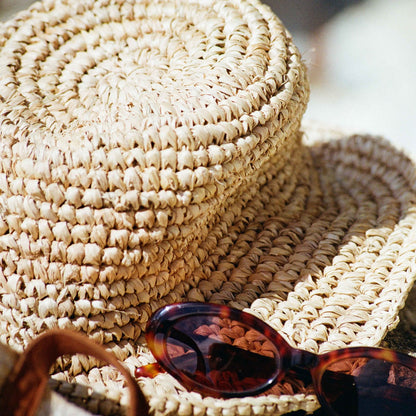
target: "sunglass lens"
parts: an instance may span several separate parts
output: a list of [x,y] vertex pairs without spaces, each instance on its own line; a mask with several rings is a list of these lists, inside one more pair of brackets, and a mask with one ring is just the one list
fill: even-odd
[[216,391],[221,395],[227,395],[252,394],[266,389],[270,381],[274,379],[278,371],[278,351],[272,342],[260,332],[250,328],[244,323],[212,316],[190,316],[177,321],[168,331],[166,342],[168,358],[176,373],[189,379],[202,390],[208,388],[211,392]]
[[416,414],[416,372],[406,366],[379,359],[365,358],[345,359],[334,363],[326,369],[321,382],[324,396],[327,402],[337,415],[342,416],[412,416]]

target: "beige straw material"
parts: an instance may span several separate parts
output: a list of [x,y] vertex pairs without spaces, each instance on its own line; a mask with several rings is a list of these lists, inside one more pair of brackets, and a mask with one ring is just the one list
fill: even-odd
[[[258,180],[262,184],[255,197],[250,200],[240,214],[221,226],[227,230],[223,233],[215,233],[200,246],[213,245],[212,254],[198,257],[200,265],[194,272],[200,281],[183,299],[224,303],[247,311],[261,318],[275,328],[294,346],[318,353],[353,345],[378,346],[389,331],[397,325],[397,317],[416,278],[416,164],[380,137],[360,136],[344,136],[338,133],[335,139],[305,146],[301,151],[300,168],[285,165],[291,173],[270,175],[268,171]],[[168,374],[162,374],[153,379],[140,379],[140,384],[149,400],[153,413],[157,415],[279,415],[298,410],[312,411],[319,407],[316,397],[309,387],[285,381],[262,396],[226,400],[203,397],[194,392],[188,392]],[[86,358],[62,364],[66,369],[55,374],[54,388],[76,402],[98,412],[97,396],[92,395],[86,386],[91,386],[107,399],[102,401],[101,414],[119,414],[115,403],[126,404],[126,393],[116,381],[114,371],[106,367],[84,370],[92,364]],[[132,353],[123,360],[130,369],[153,361],[142,337],[136,342],[127,342]],[[314,129],[310,136],[327,136],[329,131]],[[77,381],[77,389],[67,381]]]
[[[396,326],[398,314],[415,279],[416,227],[415,163],[381,139],[363,136],[342,136],[305,147],[299,127],[309,94],[304,65],[285,28],[269,9],[255,0],[76,1],[40,2],[0,28],[0,340],[20,350],[36,335],[50,328],[66,328],[84,332],[108,347],[130,368],[153,361],[144,341],[143,330],[151,313],[164,304],[187,299],[229,304],[257,315],[281,332],[291,344],[317,353],[348,345],[378,345],[388,330]],[[186,391],[166,373],[151,380],[139,380],[155,415],[276,415],[299,409],[311,411],[319,405],[310,390],[287,384],[259,397],[219,400]],[[117,372],[83,356],[60,361],[55,371],[55,388],[100,414],[118,414],[128,397]],[[72,380],[85,389],[67,385]],[[316,135],[327,136],[325,129]]]
[[[0,27],[0,184],[1,340],[21,349],[33,336],[49,328],[66,328],[85,332],[102,344],[138,339],[151,313],[164,303],[180,300],[188,287],[197,284],[200,276],[193,273],[214,247],[206,242],[225,235],[225,226],[255,194],[266,169],[277,174],[289,160],[299,161],[297,133],[309,94],[304,65],[287,31],[269,9],[256,1],[118,1],[67,1],[40,2]],[[272,167],[268,161],[280,154]]]

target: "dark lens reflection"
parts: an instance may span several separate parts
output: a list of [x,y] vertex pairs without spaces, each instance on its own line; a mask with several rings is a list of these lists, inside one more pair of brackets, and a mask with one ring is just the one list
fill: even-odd
[[416,372],[405,366],[377,359],[365,358],[359,359],[347,359],[333,363],[324,373],[322,381],[322,387],[326,400],[339,416],[363,415],[368,416],[416,416]]
[[269,380],[274,378],[278,370],[278,352],[272,342],[259,332],[249,327],[243,323],[211,316],[202,316],[198,317],[187,317],[177,322],[171,327],[167,339],[167,349],[169,357],[175,368],[198,383],[224,393],[230,394],[255,390],[266,384]]

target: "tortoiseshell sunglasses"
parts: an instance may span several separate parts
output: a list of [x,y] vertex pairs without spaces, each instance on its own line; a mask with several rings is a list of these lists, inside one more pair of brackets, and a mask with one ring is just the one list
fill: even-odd
[[370,347],[355,347],[345,348],[319,355],[291,347],[274,329],[253,315],[226,306],[204,303],[177,303],[160,308],[148,322],[146,334],[147,343],[157,362],[136,369],[136,377],[153,377],[164,370],[171,374],[187,388],[210,396],[226,398],[261,394],[270,389],[277,383],[281,383],[289,376],[294,376],[307,385],[311,383],[324,411],[331,415],[343,416],[360,415],[394,416],[403,415],[416,415],[416,358],[386,349]]

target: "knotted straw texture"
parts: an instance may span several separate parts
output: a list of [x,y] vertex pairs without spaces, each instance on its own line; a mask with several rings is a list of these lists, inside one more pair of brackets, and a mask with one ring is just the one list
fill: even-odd
[[240,215],[241,208],[253,197],[272,155],[281,154],[279,162],[271,171],[278,172],[288,159],[299,160],[297,132],[308,96],[308,86],[300,56],[281,23],[264,7],[253,1],[45,1],[0,28],[0,73],[1,197],[0,240],[2,272],[1,325],[3,341],[22,345],[42,330],[55,327],[84,331],[102,343],[138,338],[150,314],[161,304],[180,300],[191,284],[195,285],[200,277],[193,273],[214,249],[213,232],[225,235],[227,222]]
[[[224,303],[250,311],[280,330],[291,344],[317,353],[352,344],[377,345],[395,323],[415,277],[415,164],[382,140],[358,135],[304,147],[299,127],[309,94],[304,65],[285,28],[269,9],[254,0],[99,1],[41,2],[0,27],[0,340],[21,350],[32,337],[49,328],[81,330],[109,348],[130,368],[152,361],[141,334],[151,313],[161,305],[186,299]],[[261,397],[221,400],[187,392],[164,373],[153,380],[140,380],[154,414],[275,415],[298,409],[313,410],[318,405],[314,394],[288,385]],[[56,388],[99,414],[118,414],[127,396],[117,373],[86,357],[60,361],[55,373]],[[68,379],[79,383],[71,390]],[[99,394],[92,394],[87,386],[93,386]]]

